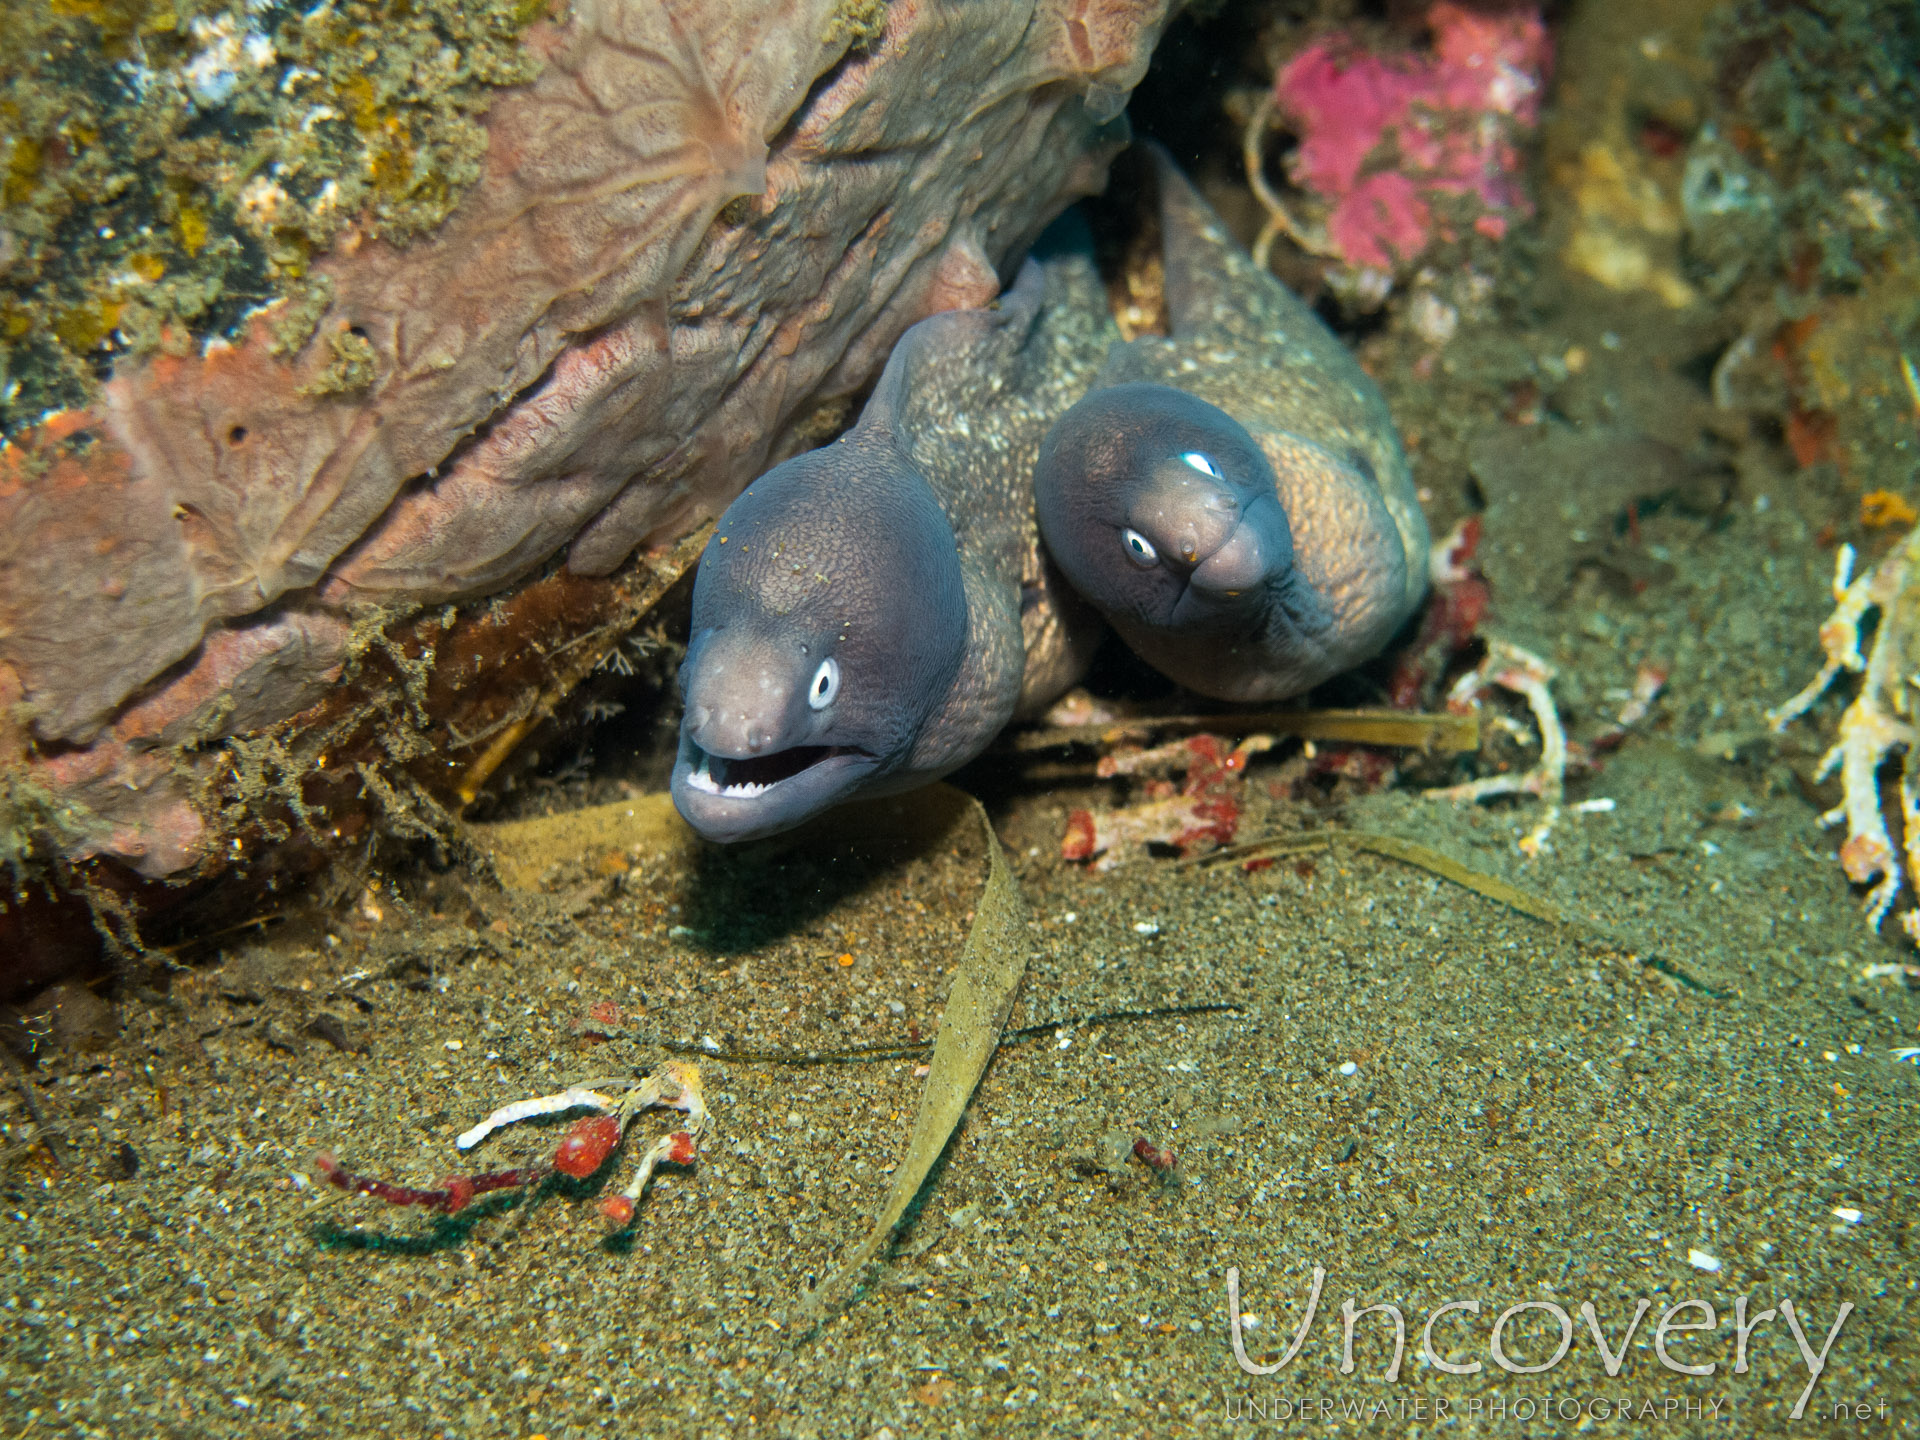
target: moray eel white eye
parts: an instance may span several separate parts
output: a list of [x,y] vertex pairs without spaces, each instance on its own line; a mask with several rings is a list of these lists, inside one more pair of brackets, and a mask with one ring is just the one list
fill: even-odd
[[840,670],[836,660],[829,658],[821,663],[810,684],[808,694],[808,703],[813,710],[823,710],[835,700],[840,684]]
[[1127,528],[1122,531],[1122,540],[1129,559],[1143,568],[1148,568],[1157,563],[1158,557],[1156,549],[1146,537],[1135,529]]
[[1205,454],[1197,451],[1184,452],[1179,458],[1190,467],[1212,478],[1219,479],[1223,478],[1222,472],[1211,458]]

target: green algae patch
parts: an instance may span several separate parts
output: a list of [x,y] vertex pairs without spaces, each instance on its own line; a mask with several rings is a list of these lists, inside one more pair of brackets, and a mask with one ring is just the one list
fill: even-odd
[[[83,807],[64,799],[17,772],[0,774],[0,885],[17,900],[24,899],[28,885],[43,876],[48,855],[83,844],[107,826]],[[4,894],[0,894],[0,912],[6,908]]]
[[829,15],[823,34],[823,42],[831,47],[844,41],[850,50],[860,51],[868,50],[881,39],[885,32],[887,20],[887,0],[845,0]]
[[319,396],[356,393],[369,387],[377,376],[376,357],[372,344],[356,330],[344,329],[328,334],[327,339],[331,354],[329,363],[312,384],[304,388],[301,393],[310,396]]
[[[315,6],[166,3],[161,0],[0,0],[0,192],[0,438],[54,410],[88,404],[117,361],[233,337],[249,312],[284,298],[307,314],[311,263],[349,228],[400,244],[438,227],[479,177],[487,139],[480,119],[499,88],[528,82],[538,69],[520,37],[549,7],[515,0],[464,6],[456,0],[352,0]],[[345,364],[339,389],[352,389],[358,372]]]

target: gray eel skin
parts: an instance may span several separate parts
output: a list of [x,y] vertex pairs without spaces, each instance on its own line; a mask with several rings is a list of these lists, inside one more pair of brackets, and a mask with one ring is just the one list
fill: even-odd
[[1155,151],[1169,337],[1143,337],[1114,348],[1095,385],[1048,435],[1034,482],[1041,530],[1060,571],[1145,661],[1198,693],[1231,701],[1292,697],[1377,653],[1423,599],[1430,539],[1405,457],[1382,397],[1356,361],[1301,300],[1252,263],[1164,152]]
[[1031,260],[995,307],[935,314],[902,336],[855,428],[834,443],[788,460],[757,480],[728,508],[704,554],[695,584],[691,642],[680,676],[686,706],[671,790],[680,813],[705,838],[728,843],[778,833],[848,799],[909,789],[936,779],[977,756],[1016,712],[1041,708],[1079,677],[1099,636],[1099,622],[1063,588],[1040,550],[1030,479],[1046,431],[1087,389],[1118,336],[1091,255],[1080,245],[1041,265]]

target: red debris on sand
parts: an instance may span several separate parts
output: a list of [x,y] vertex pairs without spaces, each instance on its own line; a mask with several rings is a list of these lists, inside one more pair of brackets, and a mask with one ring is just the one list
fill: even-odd
[[1064,859],[1078,861],[1098,858],[1097,868],[1112,868],[1124,846],[1171,845],[1185,854],[1203,846],[1210,848],[1231,844],[1241,817],[1237,791],[1251,757],[1271,747],[1271,736],[1251,736],[1230,750],[1218,736],[1201,734],[1148,750],[1126,750],[1101,758],[1096,772],[1103,778],[1185,768],[1180,784],[1161,778],[1147,780],[1145,802],[1113,812],[1071,811],[1061,852]]
[[584,1181],[600,1171],[636,1116],[656,1108],[684,1111],[687,1127],[661,1136],[648,1147],[623,1195],[601,1199],[600,1212],[623,1225],[631,1220],[638,1200],[659,1162],[692,1167],[707,1120],[698,1066],[688,1061],[666,1060],[637,1082],[615,1087],[612,1096],[583,1086],[516,1101],[497,1109],[456,1139],[456,1147],[467,1151],[504,1127],[531,1118],[557,1115],[585,1107],[596,1112],[572,1123],[549,1162],[474,1176],[451,1176],[434,1190],[403,1186],[349,1172],[330,1154],[320,1154],[315,1162],[322,1177],[337,1188],[367,1195],[394,1205],[427,1207],[451,1214],[465,1208],[480,1193],[535,1184],[556,1172]]
[[1159,1173],[1164,1174],[1172,1170],[1176,1163],[1176,1152],[1169,1148],[1156,1147],[1145,1137],[1135,1139],[1132,1152],[1150,1168]]
[[478,1192],[472,1177],[453,1175],[443,1179],[442,1186],[447,1196],[445,1207],[447,1213],[456,1213],[470,1204]]
[[463,1209],[479,1195],[502,1189],[521,1188],[535,1183],[549,1173],[550,1166],[538,1165],[473,1175],[447,1177],[439,1188],[425,1189],[399,1185],[346,1170],[330,1153],[316,1155],[315,1164],[324,1179],[337,1188],[353,1193],[365,1194],[395,1206],[418,1206],[451,1214]]
[[1593,737],[1584,748],[1586,763],[1591,766],[1597,763],[1597,759],[1620,747],[1633,727],[1646,717],[1654,702],[1665,688],[1669,672],[1665,663],[1644,663],[1637,667],[1634,685],[1615,722]]
[[590,1005],[584,1013],[575,1017],[569,1027],[585,1046],[592,1047],[609,1042],[625,1030],[626,1014],[618,1004],[610,1000],[601,1000]]
[[1487,580],[1473,565],[1483,526],[1479,515],[1466,517],[1433,548],[1430,574],[1432,590],[1416,639],[1400,654],[1388,684],[1388,703],[1398,709],[1422,709],[1430,683],[1444,673],[1448,663],[1473,642],[1490,605],[1491,595]]
[[1350,783],[1365,794],[1384,789],[1398,773],[1399,761],[1397,753],[1385,749],[1362,746],[1338,746],[1320,745],[1309,763],[1309,773],[1316,776],[1331,776]]
[[618,1117],[611,1115],[596,1115],[583,1118],[571,1126],[554,1154],[552,1161],[554,1168],[576,1179],[585,1179],[599,1170],[621,1138],[622,1127]]
[[[585,1047],[592,1048],[609,1042],[626,1034],[629,1021],[629,1013],[614,1001],[604,999],[593,1003],[571,1020],[569,1029]],[[635,1015],[645,1015],[645,1006],[636,1009]]]
[[1076,862],[1091,859],[1096,852],[1097,829],[1092,813],[1084,808],[1070,812],[1061,851],[1063,859]]

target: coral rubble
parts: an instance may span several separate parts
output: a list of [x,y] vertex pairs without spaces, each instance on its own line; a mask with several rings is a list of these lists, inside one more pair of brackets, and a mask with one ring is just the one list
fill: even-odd
[[[1855,579],[1852,546],[1840,547],[1833,588],[1836,607],[1818,631],[1825,662],[1812,681],[1767,716],[1777,731],[1811,709],[1843,670],[1863,675],[1861,686],[1842,716],[1838,737],[1821,762],[1820,776],[1840,770],[1845,788],[1841,803],[1821,817],[1824,824],[1847,824],[1847,838],[1838,856],[1849,880],[1869,886],[1867,922],[1877,930],[1920,865],[1920,790],[1914,776],[1916,734],[1911,712],[1916,615],[1915,562],[1920,556],[1919,528],[1897,548]],[[1900,791],[1904,846],[1898,851],[1887,825],[1880,789],[1879,770],[1894,750],[1904,751]],[[1909,937],[1920,942],[1920,910],[1908,909],[1901,923]],[[1864,622],[1877,615],[1870,643],[1864,639]]]

